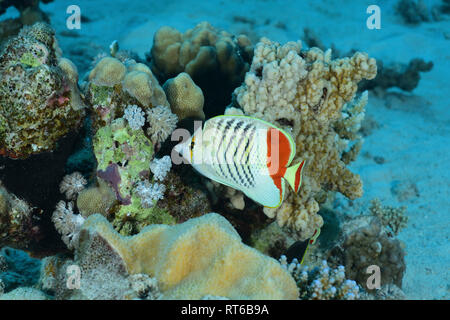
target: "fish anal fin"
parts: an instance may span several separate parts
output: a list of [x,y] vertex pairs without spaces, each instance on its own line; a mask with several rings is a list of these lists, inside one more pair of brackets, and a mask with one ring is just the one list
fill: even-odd
[[297,193],[300,188],[302,180],[302,172],[304,168],[305,162],[305,160],[304,160],[292,166],[287,168],[284,177],[288,182],[294,191]]

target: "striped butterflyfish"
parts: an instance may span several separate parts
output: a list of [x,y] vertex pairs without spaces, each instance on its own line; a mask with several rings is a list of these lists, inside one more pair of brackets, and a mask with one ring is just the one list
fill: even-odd
[[262,120],[246,116],[230,115],[223,115],[209,119],[203,124],[203,128],[198,128],[191,137],[175,146],[175,150],[201,174],[215,181],[241,191],[251,199],[267,207],[275,208],[281,205],[285,191],[285,179],[289,184],[296,193],[301,186],[302,172],[305,164],[304,160],[290,166],[296,151],[295,143],[290,134],[270,123]]

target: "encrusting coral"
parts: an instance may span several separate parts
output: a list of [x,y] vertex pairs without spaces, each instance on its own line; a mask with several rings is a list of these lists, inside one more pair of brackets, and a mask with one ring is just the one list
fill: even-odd
[[57,141],[69,132],[77,129],[81,123],[84,115],[84,105],[80,97],[77,86],[77,72],[75,66],[66,59],[60,59],[53,28],[43,23],[37,23],[30,27],[24,27],[18,35],[7,42],[0,55],[0,155],[5,155],[11,158],[26,158],[30,155],[53,150]]
[[[288,191],[282,205],[275,209],[264,208],[264,212],[270,217],[275,217],[281,226],[287,225],[298,230],[301,239],[308,239],[323,222],[320,216],[316,214],[319,209],[318,198],[323,196],[327,191],[337,191],[352,199],[362,196],[362,184],[360,177],[345,167],[342,144],[348,142],[343,132],[333,126],[344,119],[343,110],[345,104],[351,103],[356,94],[358,82],[364,79],[373,79],[376,74],[376,61],[363,53],[357,52],[350,58],[331,60],[331,50],[324,52],[318,48],[302,51],[301,42],[289,42],[282,46],[263,37],[256,46],[250,71],[246,74],[244,84],[234,91],[235,98],[232,107],[241,107],[244,114],[266,120],[289,131],[296,142],[296,153],[293,163],[305,158],[306,164],[303,174],[303,181],[298,195]],[[362,99],[359,109],[363,113],[363,105],[368,99]],[[363,116],[353,115],[355,120],[362,120]],[[355,127],[357,121],[351,121],[351,126]],[[349,158],[355,158],[354,154]]]
[[173,113],[177,115],[179,120],[190,117],[195,117],[205,120],[205,115],[203,111],[204,99],[202,91],[192,80],[188,73],[182,72],[174,78],[169,79],[164,83],[163,88],[165,92],[172,111]]
[[[116,298],[128,284],[125,280],[128,275],[145,274],[156,279],[163,299],[199,299],[208,295],[219,296],[235,299],[298,299],[298,290],[294,280],[284,268],[275,260],[261,254],[256,250],[242,244],[240,237],[227,220],[219,215],[212,213],[174,226],[160,225],[152,225],[145,228],[137,235],[130,237],[123,237],[117,233],[102,215],[92,215],[86,220],[80,231],[78,247],[75,253],[75,262],[69,261],[56,270],[52,266],[54,276],[59,279],[56,296],[66,298]],[[80,290],[66,290],[66,267],[71,264],[79,265],[83,275]],[[83,278],[99,283],[94,277],[101,277],[101,287],[106,290],[98,290]],[[118,298],[128,298],[125,294]],[[113,286],[117,290],[108,290]]]
[[185,71],[201,89],[205,97],[205,104],[209,107],[205,111],[207,118],[215,114],[221,114],[230,100],[230,95],[233,89],[239,86],[249,68],[253,50],[250,40],[244,35],[234,36],[227,32],[216,29],[207,22],[201,22],[194,28],[182,33],[171,27],[162,27],[154,35],[152,48],[149,57],[152,70],[162,82]]
[[32,25],[37,22],[43,22],[50,23],[49,19],[46,13],[42,11],[39,7],[39,2],[48,3],[54,0],[0,0],[0,15],[4,14],[8,8],[12,6],[17,9],[20,15],[16,18],[12,18],[4,19],[0,22],[0,42],[9,37],[17,35],[22,27],[26,25],[28,26]]

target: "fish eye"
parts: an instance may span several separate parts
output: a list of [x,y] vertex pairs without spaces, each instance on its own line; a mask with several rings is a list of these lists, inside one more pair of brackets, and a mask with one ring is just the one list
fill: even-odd
[[193,149],[195,145],[195,136],[193,136],[191,141],[190,148],[190,157],[192,163],[193,155]]

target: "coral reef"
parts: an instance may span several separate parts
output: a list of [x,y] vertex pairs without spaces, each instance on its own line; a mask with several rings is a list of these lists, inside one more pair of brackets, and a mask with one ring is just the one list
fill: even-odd
[[420,79],[420,72],[429,72],[433,67],[433,61],[425,62],[422,58],[417,58],[411,60],[408,64],[394,63],[385,66],[380,60],[377,64],[378,70],[377,75],[372,81],[362,81],[359,87],[360,90],[386,90],[392,87],[396,87],[409,92],[413,90],[418,86]]
[[152,48],[148,58],[151,63],[152,70],[163,82],[185,71],[201,89],[205,98],[205,112],[206,118],[223,113],[224,108],[229,102],[231,93],[242,81],[246,72],[248,71],[253,49],[249,39],[244,35],[234,36],[224,31],[218,30],[206,22],[201,22],[194,28],[182,33],[171,27],[162,27],[154,35]]
[[385,228],[395,236],[398,235],[399,231],[407,225],[408,217],[405,213],[406,209],[405,205],[399,208],[395,208],[388,206],[383,206],[379,199],[373,199],[369,208],[369,212],[373,215],[377,217]]
[[0,55],[0,154],[13,158],[26,158],[33,154],[53,150],[58,140],[69,132],[77,129],[84,115],[83,105],[77,87],[77,72],[75,66],[65,59],[60,59],[54,33],[50,26],[43,23],[37,23],[30,27],[24,27],[19,34],[6,43]]
[[0,0],[0,15],[4,14],[8,8],[12,6],[19,11],[19,17],[7,19],[0,22],[0,42],[5,39],[9,37],[17,35],[22,27],[26,25],[32,25],[37,22],[44,22],[49,23],[49,19],[46,13],[42,11],[39,7],[39,2],[49,3],[54,0]]
[[27,248],[35,239],[38,233],[38,228],[33,223],[32,207],[25,201],[10,193],[3,187],[0,180],[0,248],[4,246],[10,246],[18,248]]
[[116,199],[119,204],[114,210],[114,226],[123,234],[134,234],[147,224],[156,223],[173,223],[173,219],[168,212],[155,206],[154,202],[161,198],[164,192],[163,188],[152,189],[150,193],[148,188],[141,188],[150,183],[147,179],[151,178],[150,164],[154,155],[153,144],[145,135],[143,129],[132,130],[123,117],[115,120],[109,125],[99,129],[94,138],[94,150],[98,165],[97,170],[98,179],[106,182],[114,190]]
[[[224,218],[216,214],[209,214],[175,226],[159,225],[149,226],[133,237],[123,237],[116,232],[102,215],[91,215],[81,228],[79,246],[76,251],[74,262],[68,261],[56,271],[57,285],[55,289],[57,298],[87,298],[91,299],[106,298],[127,298],[123,288],[129,288],[126,280],[128,275],[145,274],[156,279],[164,299],[199,299],[208,295],[219,296],[235,299],[297,299],[298,290],[293,279],[275,260],[262,255],[258,251],[242,244],[239,236]],[[66,267],[71,264],[77,264],[83,273],[80,290],[67,290],[65,285]]]
[[335,269],[328,266],[327,261],[323,260],[321,266],[311,269],[298,263],[296,259],[292,262],[288,264],[285,256],[281,256],[280,261],[281,265],[287,270],[288,270],[295,280],[299,289],[300,295],[300,299],[311,300],[355,300],[360,298],[360,289],[354,280],[347,280],[344,266],[339,266]]
[[101,59],[89,73],[88,81],[85,85],[85,90],[86,98],[93,110],[93,125],[95,130],[103,126],[109,125],[115,119],[122,117],[127,106],[135,106],[141,108],[144,112],[149,109],[160,105],[169,106],[165,93],[150,69],[145,64],[139,63],[132,59],[128,59],[123,62],[116,58],[107,56]]
[[[331,60],[331,50],[324,52],[317,48],[313,48],[307,51],[301,51],[301,42],[289,42],[282,46],[264,37],[256,46],[250,71],[245,75],[245,83],[234,91],[235,99],[232,106],[242,108],[244,114],[260,118],[278,125],[290,132],[296,142],[297,153],[293,161],[306,160],[302,186],[298,196],[288,191],[282,205],[276,209],[265,208],[264,212],[270,217],[276,217],[279,224],[293,227],[299,231],[301,240],[312,236],[314,230],[322,225],[322,219],[317,214],[319,205],[316,199],[327,191],[337,191],[352,199],[362,196],[362,183],[358,175],[351,173],[345,166],[342,144],[348,142],[343,133],[337,132],[334,125],[345,117],[342,111],[346,103],[351,103],[357,90],[357,83],[363,79],[373,79],[376,74],[376,61],[363,53],[357,52],[350,58]],[[362,115],[354,115],[354,121],[350,121],[351,128],[355,128],[356,122],[362,119]],[[367,100],[362,98],[358,111],[364,110],[362,106]]]
[[204,99],[202,91],[192,80],[188,73],[182,72],[174,78],[169,79],[164,83],[163,88],[165,92],[172,111],[178,117],[179,121],[189,117],[195,117],[203,120],[205,119],[205,115],[203,111]]
[[378,265],[381,269],[381,285],[394,284],[401,289],[403,276],[406,268],[404,256],[405,256],[404,245],[400,240],[393,238],[383,226],[380,220],[375,216],[366,216],[362,215],[354,218],[349,221],[343,223],[342,229],[343,235],[343,239],[329,252],[330,256],[329,262],[345,266],[345,272],[347,277],[354,280],[366,290],[371,291],[366,286],[366,282],[368,278],[367,269],[370,265]]
[[124,112],[123,118],[127,120],[128,124],[131,128],[133,130],[137,130],[143,127],[145,123],[145,118],[144,113],[141,108],[135,105],[133,105],[127,107]]

